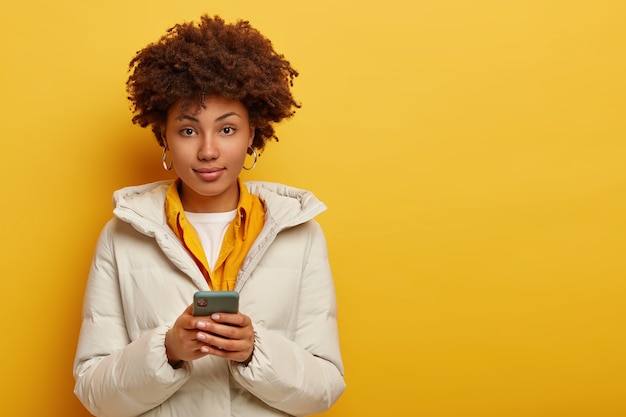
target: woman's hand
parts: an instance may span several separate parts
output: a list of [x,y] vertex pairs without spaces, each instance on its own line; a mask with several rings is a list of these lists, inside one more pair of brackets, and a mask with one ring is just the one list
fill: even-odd
[[246,364],[251,360],[254,347],[254,331],[250,317],[241,313],[234,314],[216,313],[210,316],[192,316],[192,306],[189,306],[182,315],[178,317],[172,328],[167,333],[165,339],[165,345],[169,363],[175,367],[182,361],[191,361],[205,356],[209,354],[237,362]]
[[196,338],[205,345],[200,348],[201,352],[210,354],[228,359],[237,362],[246,364],[251,360],[254,347],[254,341],[255,339],[253,326],[250,318],[242,313],[231,314],[225,313],[216,313],[208,317],[197,317],[196,327],[202,331],[197,332]]

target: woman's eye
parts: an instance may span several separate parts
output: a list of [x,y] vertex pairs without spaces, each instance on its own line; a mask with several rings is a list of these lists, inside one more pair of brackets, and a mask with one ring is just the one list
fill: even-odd
[[235,128],[229,126],[222,128],[222,133],[226,135],[231,135],[235,133]]
[[193,129],[189,128],[185,128],[180,131],[181,135],[186,136],[190,136],[194,135],[195,131]]

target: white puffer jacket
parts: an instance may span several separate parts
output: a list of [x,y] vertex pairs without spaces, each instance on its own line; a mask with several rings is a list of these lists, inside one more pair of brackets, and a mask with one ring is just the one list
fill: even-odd
[[245,185],[264,202],[266,210],[265,225],[248,254],[240,271],[235,289],[240,292],[240,311],[252,318],[256,336],[253,360],[246,366],[210,356],[188,363],[178,370],[168,365],[164,345],[165,333],[190,303],[195,290],[208,290],[208,285],[190,256],[165,222],[164,201],[169,181],[121,189],[114,194],[115,216],[105,227],[98,241],[84,299],[82,325],[74,364],[75,394],[92,414],[103,417],[151,416],[194,417],[242,416],[253,417],[314,414],[326,410],[337,400],[345,388],[337,328],[335,292],[323,232],[313,218],[326,207],[309,192],[273,183],[250,182]]

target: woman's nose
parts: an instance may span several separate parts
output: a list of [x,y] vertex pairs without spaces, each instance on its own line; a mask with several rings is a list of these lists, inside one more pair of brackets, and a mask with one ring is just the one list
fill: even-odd
[[200,142],[200,146],[198,150],[198,154],[197,156],[199,160],[210,160],[215,159],[219,156],[219,152],[217,144],[216,138],[211,136],[207,136]]

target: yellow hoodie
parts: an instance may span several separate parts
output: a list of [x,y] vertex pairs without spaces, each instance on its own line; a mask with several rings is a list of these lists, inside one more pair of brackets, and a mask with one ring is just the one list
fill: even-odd
[[217,291],[234,289],[238,273],[251,246],[263,227],[265,218],[265,209],[260,199],[256,196],[249,193],[245,185],[238,179],[240,196],[236,216],[230,224],[224,237],[216,265],[211,269],[206,258],[201,242],[193,226],[186,217],[178,190],[181,183],[180,177],[170,185],[167,191],[165,202],[165,214],[167,223],[181,241],[196,263],[207,281],[211,289]]

